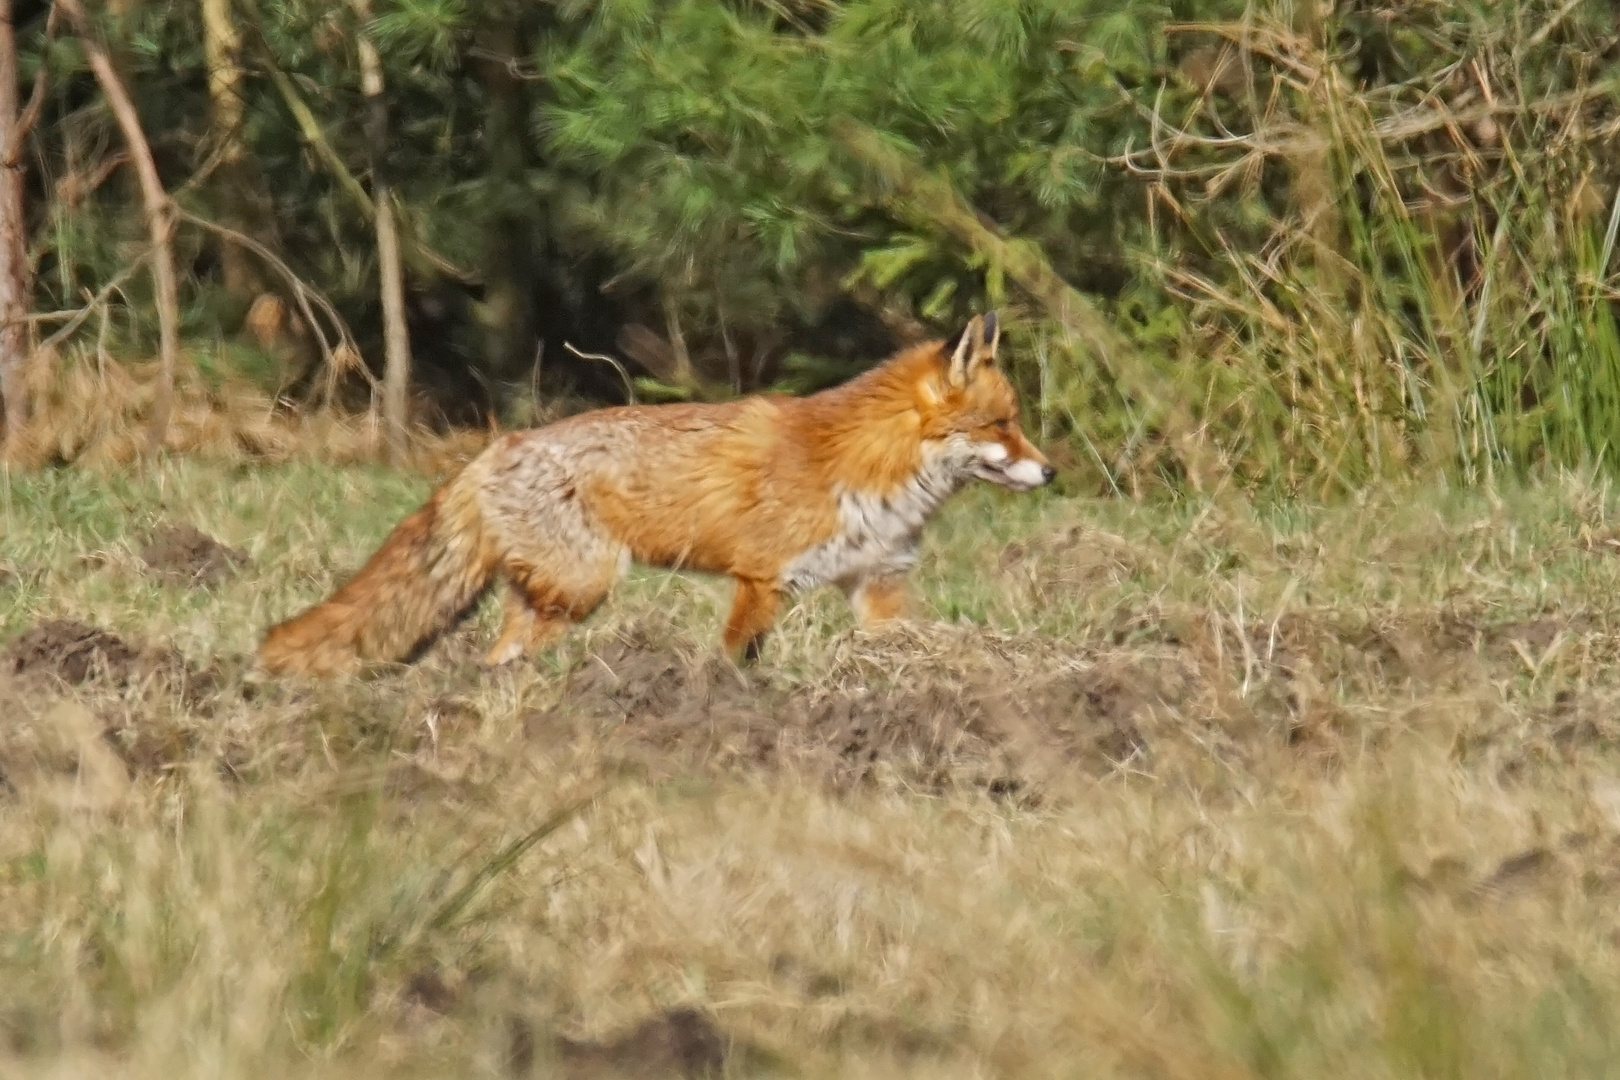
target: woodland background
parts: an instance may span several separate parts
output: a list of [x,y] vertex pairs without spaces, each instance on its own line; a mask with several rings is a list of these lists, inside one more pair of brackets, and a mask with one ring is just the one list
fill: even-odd
[[13,33],[0,35],[0,143],[11,165],[0,185],[0,367],[12,453],[35,462],[183,447],[223,400],[286,413],[359,412],[402,453],[409,429],[525,424],[600,402],[815,389],[994,304],[1012,317],[1009,353],[1037,430],[1082,491],[1226,483],[1325,493],[1393,476],[1444,471],[1469,481],[1539,463],[1607,466],[1620,432],[1620,340],[1615,327],[1620,5],[1606,0],[1338,3],[1100,0],[349,0],[7,1]]

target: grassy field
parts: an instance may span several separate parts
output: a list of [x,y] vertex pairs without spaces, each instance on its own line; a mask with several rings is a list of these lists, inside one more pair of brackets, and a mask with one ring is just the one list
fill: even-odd
[[880,637],[854,632],[840,596],[814,595],[787,614],[758,666],[741,674],[713,656],[728,587],[702,578],[642,572],[553,656],[491,674],[472,663],[494,628],[490,603],[414,667],[331,684],[256,682],[245,659],[266,626],[326,592],[429,489],[428,479],[365,468],[216,466],[181,460],[143,472],[41,471],[8,478],[0,511],[0,1072],[16,1077],[649,1076],[720,1070],[735,1076],[1543,1077],[1620,1075],[1620,655],[1620,502],[1598,482],[1566,476],[1492,494],[1393,489],[1329,508],[965,494],[930,532],[913,624]]

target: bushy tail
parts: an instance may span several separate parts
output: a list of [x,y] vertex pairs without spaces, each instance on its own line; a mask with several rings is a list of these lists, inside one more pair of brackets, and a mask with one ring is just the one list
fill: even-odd
[[258,666],[267,673],[331,674],[356,667],[361,660],[403,660],[446,628],[485,590],[493,575],[496,559],[466,474],[441,487],[427,503],[402,521],[361,569],[329,599],[269,630],[258,652]]

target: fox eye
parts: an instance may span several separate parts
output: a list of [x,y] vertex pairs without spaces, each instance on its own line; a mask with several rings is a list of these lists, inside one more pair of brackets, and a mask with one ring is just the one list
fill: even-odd
[[1012,420],[1005,418],[995,420],[993,427],[997,430],[1004,433],[1009,432],[1012,428]]

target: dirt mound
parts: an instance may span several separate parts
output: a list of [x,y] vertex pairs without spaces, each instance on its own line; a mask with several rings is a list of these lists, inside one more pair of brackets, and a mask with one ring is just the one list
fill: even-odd
[[120,687],[149,678],[194,692],[204,692],[212,685],[213,673],[193,671],[179,653],[166,647],[132,644],[113,633],[72,620],[45,620],[24,631],[0,652],[0,672],[22,678],[39,677],[55,678],[74,686],[93,680]]
[[650,1018],[616,1039],[603,1042],[579,1042],[563,1038],[557,1041],[556,1049],[562,1074],[571,1077],[702,1077],[722,1074],[728,1055],[728,1039],[705,1015],[691,1008],[678,1008]]
[[693,658],[634,634],[610,643],[585,659],[569,677],[557,706],[526,718],[526,731],[537,740],[590,738],[654,771],[678,766],[742,770],[783,769],[815,777],[840,791],[883,782],[936,791],[966,786],[1019,797],[1079,774],[1102,775],[1149,752],[1149,743],[1139,724],[1154,705],[1181,692],[1172,677],[1127,665],[1089,663],[1031,682],[1014,676],[966,678],[943,663],[912,669],[880,686],[851,672],[831,673],[816,686],[776,687],[715,657]]
[[5,652],[5,671],[15,675],[50,674],[70,684],[82,684],[94,676],[121,683],[128,680],[140,659],[140,653],[115,634],[70,620],[47,620],[28,629],[11,642]]
[[[135,645],[108,631],[70,620],[49,620],[33,626],[0,649],[0,690],[14,706],[0,725],[0,783],[15,787],[38,777],[53,785],[64,777],[78,776],[81,784],[102,785],[90,803],[111,805],[119,800],[131,777],[162,774],[190,758],[200,744],[200,727],[183,711],[144,708],[155,697],[207,712],[222,679],[218,664],[194,671],[174,649]],[[128,688],[135,688],[143,704],[131,709],[129,701],[106,707]],[[89,691],[64,697],[62,683]]]
[[191,525],[174,525],[155,529],[139,556],[156,577],[178,585],[195,587],[217,584],[229,578],[249,564],[247,553],[226,546]]

